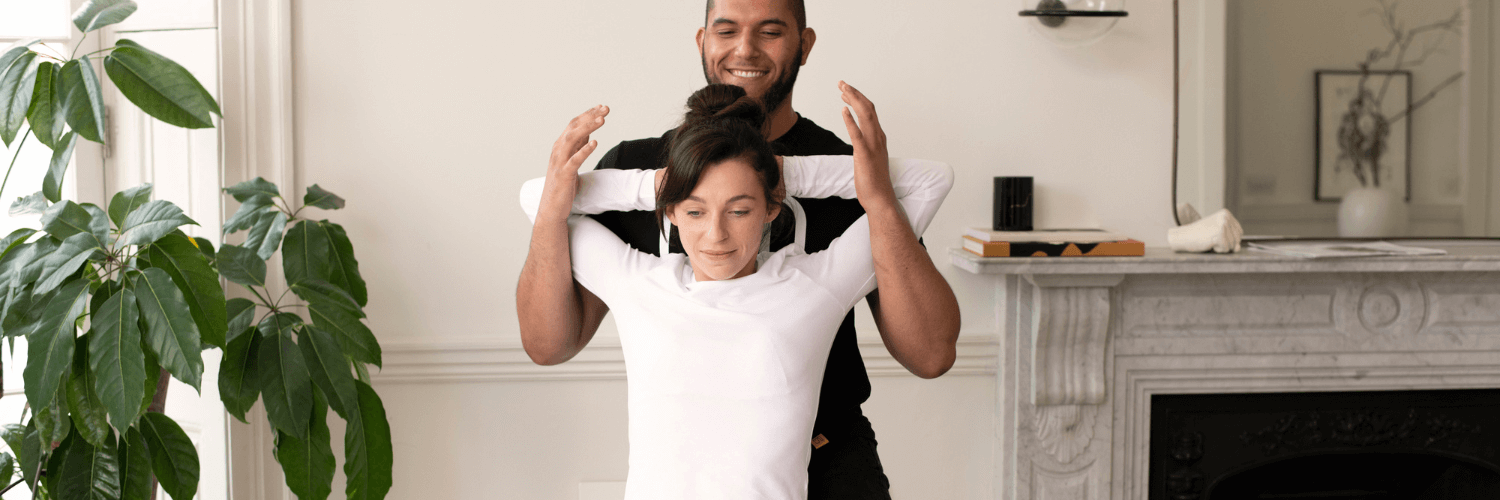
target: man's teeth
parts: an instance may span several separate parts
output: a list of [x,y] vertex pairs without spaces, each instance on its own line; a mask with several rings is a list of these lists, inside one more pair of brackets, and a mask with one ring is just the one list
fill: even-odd
[[745,78],[754,78],[762,76],[766,74],[766,72],[760,71],[752,71],[734,70],[730,70],[731,74],[738,77]]

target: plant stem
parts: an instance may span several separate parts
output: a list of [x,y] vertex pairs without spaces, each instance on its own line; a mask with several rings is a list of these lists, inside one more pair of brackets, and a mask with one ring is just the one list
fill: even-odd
[[101,49],[84,55],[83,57],[87,57],[93,55],[103,52],[110,51],[115,49],[118,47],[106,47],[108,48]]
[[79,43],[75,45],[75,47],[70,56],[70,60],[76,58],[76,54],[78,49],[82,46],[83,42],[87,39],[88,33],[86,31],[81,38],[80,36]]
[[4,189],[8,181],[9,176],[13,168],[26,141],[30,136],[31,129],[28,127],[22,137],[22,140],[18,144],[3,181],[0,181],[0,194],[3,194]]
[[246,288],[254,294],[257,298],[261,300],[260,306],[261,305],[269,309],[274,309],[274,307],[269,300],[268,300],[257,291],[253,287],[246,285]]

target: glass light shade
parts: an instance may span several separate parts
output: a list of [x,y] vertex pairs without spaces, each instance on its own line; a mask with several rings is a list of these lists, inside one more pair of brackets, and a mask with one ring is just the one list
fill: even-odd
[[1125,0],[1021,0],[1021,15],[1038,33],[1062,46],[1080,46],[1090,44],[1102,38],[1113,28],[1120,18],[1126,16]]

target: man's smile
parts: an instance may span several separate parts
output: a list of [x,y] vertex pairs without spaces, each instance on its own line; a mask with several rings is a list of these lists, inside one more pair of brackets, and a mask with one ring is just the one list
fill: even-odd
[[767,75],[768,71],[754,70],[730,69],[727,71],[733,75],[742,78],[756,78]]

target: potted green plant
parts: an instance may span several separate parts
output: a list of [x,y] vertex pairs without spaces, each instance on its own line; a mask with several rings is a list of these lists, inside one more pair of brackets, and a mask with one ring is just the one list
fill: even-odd
[[[199,470],[195,448],[178,424],[161,412],[168,376],[200,389],[204,349],[223,349],[218,384],[225,410],[240,420],[257,400],[263,401],[288,486],[301,499],[329,497],[335,466],[327,417],[328,408],[346,421],[344,464],[347,499],[381,499],[391,486],[392,450],[388,422],[365,365],[381,365],[381,347],[364,320],[367,295],[351,243],[340,224],[311,218],[307,209],[342,209],[345,200],[313,184],[297,203],[260,178],[225,188],[241,205],[224,224],[225,235],[248,231],[244,244],[215,247],[207,239],[189,237],[180,227],[196,224],[171,202],[153,199],[149,183],[116,193],[104,207],[62,199],[61,186],[78,139],[103,142],[102,97],[93,57],[101,54],[104,73],[128,100],[152,117],[185,128],[209,128],[220,111],[212,95],[180,64],[123,38],[103,51],[66,58],[36,50],[34,41],[22,41],[0,52],[0,140],[19,149],[32,137],[54,152],[40,191],[16,200],[10,214],[41,213],[41,229],[19,229],[0,240],[0,335],[26,338],[28,357],[23,373],[28,410],[0,433],[11,452],[0,453],[0,488],[25,482],[37,499],[144,499],[154,497],[155,481],[174,499],[186,500],[196,495]],[[89,0],[74,13],[73,24],[86,35],[128,18],[138,8],[132,0]],[[272,295],[266,288],[267,263],[279,250],[289,290],[306,305]],[[225,282],[248,290],[254,298],[225,298]]]

